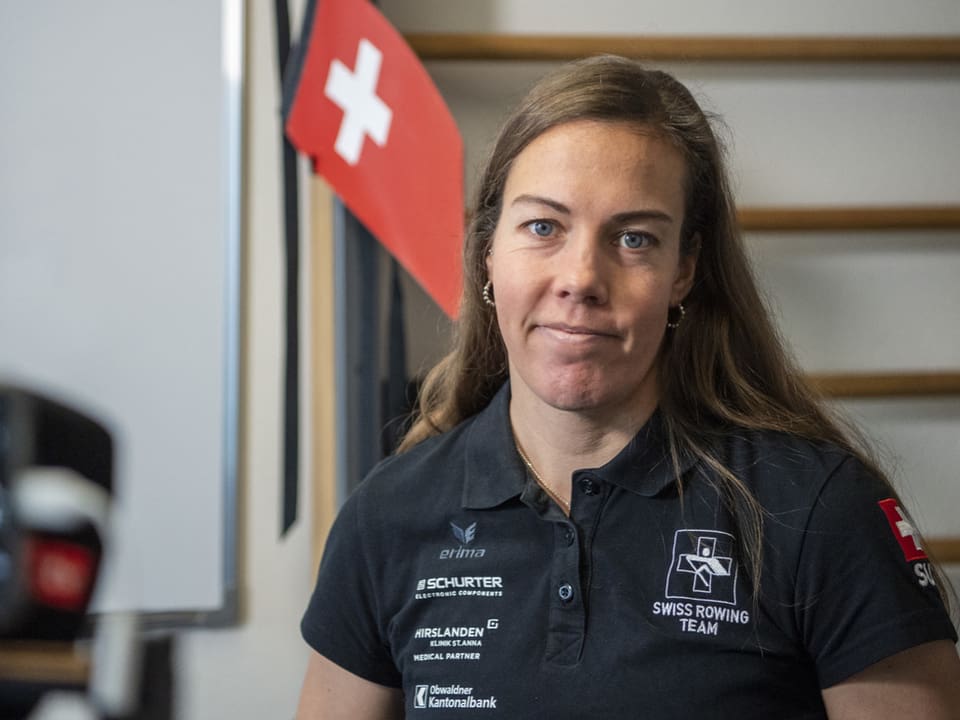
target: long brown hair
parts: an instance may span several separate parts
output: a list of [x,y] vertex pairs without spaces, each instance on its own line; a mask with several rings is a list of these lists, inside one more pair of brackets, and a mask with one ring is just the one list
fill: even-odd
[[506,121],[495,142],[480,183],[464,247],[464,287],[452,350],[429,372],[421,388],[418,414],[397,451],[403,452],[427,438],[445,431],[484,408],[507,378],[506,352],[493,309],[480,300],[486,279],[485,259],[499,218],[505,183],[513,161],[531,141],[552,127],[578,120],[628,122],[666,138],[682,152],[687,167],[681,253],[699,252],[693,289],[684,300],[686,319],[666,335],[659,355],[660,411],[676,465],[681,453],[690,453],[715,472],[717,486],[739,529],[745,560],[755,587],[759,583],[762,549],[763,510],[750,491],[712,449],[730,427],[787,432],[817,442],[830,442],[856,455],[876,476],[886,479],[857,430],[828,409],[787,352],[759,291],[741,241],[722,148],[712,125],[716,120],[702,110],[687,88],[670,75],[617,56],[599,56],[566,64],[538,82]]

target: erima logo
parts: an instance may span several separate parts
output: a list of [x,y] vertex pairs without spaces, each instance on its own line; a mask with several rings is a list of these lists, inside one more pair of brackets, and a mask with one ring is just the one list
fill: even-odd
[[728,533],[710,530],[683,529],[676,531],[671,564],[667,580],[666,597],[708,601],[736,605],[736,581],[738,568],[734,556],[735,538]]
[[469,548],[464,546],[471,544],[476,539],[477,523],[473,522],[465,528],[462,528],[453,522],[449,522],[453,535],[460,544],[458,548],[447,548],[440,551],[439,559],[456,559],[479,558],[484,557],[485,553],[485,549],[481,548]]
[[461,528],[453,522],[449,522],[456,539],[462,544],[466,545],[472,543],[476,535],[477,523],[475,522],[470,525],[465,529]]

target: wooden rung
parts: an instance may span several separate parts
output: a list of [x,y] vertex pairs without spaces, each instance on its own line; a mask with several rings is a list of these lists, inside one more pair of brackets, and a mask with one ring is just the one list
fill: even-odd
[[960,563],[960,537],[932,537],[925,540],[927,548],[932,556],[940,563]]
[[[874,207],[744,207],[737,210],[738,219],[743,230],[754,232],[775,231],[786,232],[915,230],[941,230],[960,229],[960,206],[880,206]],[[465,214],[465,223],[469,225],[471,214],[468,210]]]
[[639,59],[661,61],[837,62],[892,62],[903,63],[960,62],[960,36],[897,37],[735,36],[586,36],[441,33],[411,33],[404,37],[422,60],[454,60],[563,61],[596,54],[611,53]]
[[960,394],[960,373],[944,372],[932,373],[858,374],[812,374],[808,377],[818,389],[826,395],[837,398],[902,397],[918,397]]
[[42,643],[23,641],[0,641],[0,682],[19,682],[63,686],[83,686],[87,683],[90,672],[90,659],[87,653],[68,643]]
[[842,231],[846,230],[943,229],[960,229],[960,206],[878,206],[874,207],[768,207],[742,208],[737,211],[742,229],[750,231]]

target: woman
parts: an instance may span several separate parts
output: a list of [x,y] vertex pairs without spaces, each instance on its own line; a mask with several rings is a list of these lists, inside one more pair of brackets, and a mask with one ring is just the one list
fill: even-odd
[[496,717],[513,718],[955,718],[960,710],[960,662],[934,570],[900,502],[882,475],[822,408],[782,349],[741,248],[721,152],[708,121],[687,90],[674,79],[621,58],[601,57],[569,64],[540,82],[505,124],[484,174],[465,248],[465,286],[456,346],[425,381],[419,416],[397,454],[380,465],[344,506],[330,537],[302,633],[314,649],[301,699],[300,718]]

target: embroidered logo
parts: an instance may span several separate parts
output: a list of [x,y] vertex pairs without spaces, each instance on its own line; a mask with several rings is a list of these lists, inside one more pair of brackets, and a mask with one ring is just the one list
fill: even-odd
[[475,521],[464,529],[452,522],[449,522],[455,537],[461,544],[466,545],[472,543],[476,536],[477,524]]
[[445,710],[456,709],[485,710],[497,708],[497,696],[476,697],[474,688],[457,684],[449,685],[416,685],[414,696],[414,709],[441,709]]
[[878,502],[907,561],[923,560],[928,558],[919,541],[919,534],[914,524],[895,498],[889,498]]
[[456,547],[449,547],[441,550],[438,557],[441,560],[454,560],[475,559],[484,557],[487,549],[480,547],[470,547],[476,538],[477,530],[477,522],[473,522],[465,527],[460,526],[453,522],[449,522],[453,535],[460,545]]
[[672,560],[667,579],[666,598],[695,600],[736,605],[736,581],[739,568],[734,558],[735,537],[723,531],[692,529],[682,529],[675,532]]

